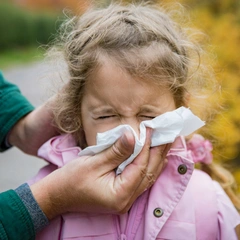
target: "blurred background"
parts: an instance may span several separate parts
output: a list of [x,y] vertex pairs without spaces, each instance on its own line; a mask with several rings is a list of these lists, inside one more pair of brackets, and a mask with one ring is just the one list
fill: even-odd
[[[240,66],[240,0],[179,0],[178,2],[184,5],[192,20],[193,26],[205,33],[208,37],[208,42],[207,49],[212,52],[215,57],[213,67],[216,72],[216,76],[222,87],[221,97],[218,101],[223,107],[223,111],[219,114],[213,115],[209,130],[215,139],[219,140],[216,144],[214,152],[215,161],[224,164],[234,175],[237,180],[239,193],[240,179]],[[83,0],[0,0],[0,68],[5,76],[8,80],[17,84],[25,96],[36,106],[40,105],[44,98],[44,89],[41,85],[41,78],[46,71],[47,67],[43,61],[45,49],[44,46],[51,42],[61,23],[64,18],[63,10],[69,10],[81,14],[90,6],[95,3],[93,1]],[[16,187],[34,175],[40,167],[44,165],[44,161],[25,155],[16,149],[11,149],[0,155],[0,191]],[[172,3],[177,1],[169,0],[155,0],[154,3]],[[101,5],[108,4],[109,0],[96,1],[96,3]]]

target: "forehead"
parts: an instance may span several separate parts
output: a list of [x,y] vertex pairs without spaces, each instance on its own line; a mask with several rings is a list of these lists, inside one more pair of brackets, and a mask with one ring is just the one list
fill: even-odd
[[129,73],[124,70],[113,63],[108,61],[103,64],[97,69],[93,71],[88,80],[85,86],[84,94],[85,98],[84,101],[88,105],[89,109],[97,109],[102,107],[106,108],[108,106],[115,109],[122,111],[127,108],[130,111],[137,108],[142,110],[142,106],[147,106],[150,110],[149,106],[155,107],[157,108],[163,105],[167,107],[168,105],[173,103],[173,96],[169,90],[160,86],[156,85],[156,83],[150,80],[131,76]]
[[99,54],[96,61],[95,67],[91,71],[87,79],[86,83],[87,87],[99,87],[103,85],[107,88],[108,86],[113,85],[118,86],[119,90],[127,86],[137,85],[146,87],[147,88],[155,88],[157,87],[159,91],[164,91],[168,88],[169,80],[165,77],[163,72],[160,73],[155,71],[147,66],[144,63],[146,59],[137,59],[135,60],[131,58],[135,57],[131,54],[130,54],[120,59],[118,57],[106,54]]
[[146,77],[140,77],[136,75],[137,74],[132,75],[123,68],[113,61],[105,61],[97,65],[99,66],[93,70],[89,76],[86,82],[85,91],[95,91],[97,92],[101,90],[105,91],[107,93],[110,89],[115,91],[120,92],[124,91],[125,93],[134,91],[138,91],[142,90],[146,91],[159,90],[157,91],[162,92],[167,89],[165,87],[163,91],[163,86],[161,86],[155,81],[150,80]]

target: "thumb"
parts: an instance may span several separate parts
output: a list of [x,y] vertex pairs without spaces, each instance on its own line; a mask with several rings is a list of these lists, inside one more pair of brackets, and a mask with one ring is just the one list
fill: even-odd
[[[104,151],[98,154],[98,159],[99,157],[102,167],[104,163],[105,172],[106,170],[111,171],[113,170],[129,157],[133,152],[135,143],[135,139],[132,133],[133,132],[127,131],[110,147]],[[106,169],[106,166],[108,166],[108,169]]]

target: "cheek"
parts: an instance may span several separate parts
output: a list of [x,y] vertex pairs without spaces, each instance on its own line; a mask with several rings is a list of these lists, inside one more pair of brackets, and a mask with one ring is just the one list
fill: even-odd
[[97,133],[101,133],[112,129],[118,126],[119,124],[119,122],[111,123],[107,122],[109,123],[91,123],[87,122],[89,123],[83,124],[83,128],[85,135],[85,139],[88,147],[89,146],[96,145],[96,139]]
[[97,129],[94,129],[93,126],[92,128],[90,124],[85,124],[87,125],[83,125],[84,135],[85,133],[85,138],[87,146],[89,146],[96,145],[96,141]]

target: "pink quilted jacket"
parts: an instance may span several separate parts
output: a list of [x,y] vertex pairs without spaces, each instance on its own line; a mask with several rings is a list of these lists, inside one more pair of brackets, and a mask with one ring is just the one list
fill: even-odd
[[[171,149],[168,154],[168,165],[157,180],[151,189],[147,190],[137,199],[128,213],[121,215],[85,213],[72,213],[63,215],[51,221],[48,227],[43,230],[38,234],[36,239],[49,240],[69,239],[80,240],[149,240],[153,239],[196,240],[213,240],[217,239],[228,240],[233,240],[237,239],[234,229],[236,225],[240,223],[239,215],[230,201],[218,183],[214,182],[208,175],[203,172],[198,170],[194,170],[194,162],[204,161],[209,162],[211,158],[211,147],[208,142],[201,138],[191,142],[187,147],[183,138],[178,138]],[[61,135],[53,138],[44,144],[39,150],[39,156],[51,163],[40,170],[36,177],[29,182],[30,184],[42,178],[57,168],[62,166],[76,157],[81,149],[77,147],[71,135]]]

